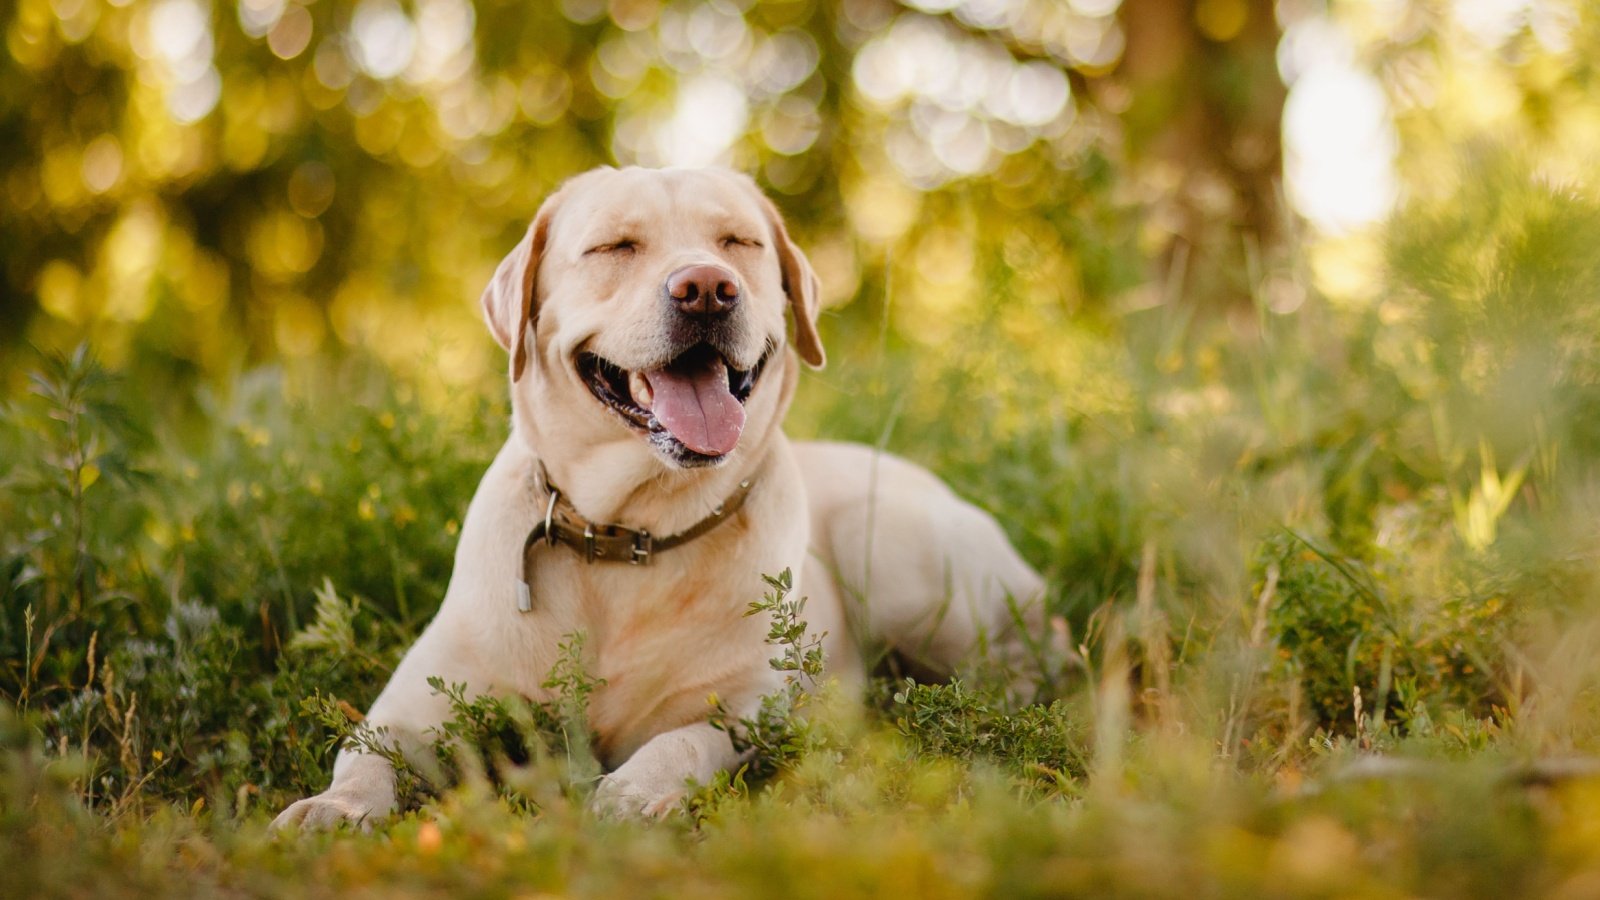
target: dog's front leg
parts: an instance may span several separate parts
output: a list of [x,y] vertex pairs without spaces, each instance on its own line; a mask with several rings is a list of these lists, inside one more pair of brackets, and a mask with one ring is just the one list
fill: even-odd
[[719,772],[732,768],[741,759],[728,734],[707,722],[699,722],[663,733],[649,740],[613,772],[603,777],[593,799],[593,808],[602,814],[627,817],[659,818],[673,811],[688,792],[688,782],[707,783]]
[[[449,714],[448,699],[435,693],[426,681],[436,674],[449,683],[466,682],[470,694],[483,691],[482,677],[462,664],[476,658],[475,654],[448,651],[438,629],[430,628],[407,653],[369,712],[364,725],[378,735],[379,743],[397,749],[406,759],[427,766],[432,763],[428,731],[442,723]],[[396,772],[387,758],[346,746],[335,761],[332,783],[326,791],[292,804],[271,823],[274,830],[290,827],[325,828],[347,821],[365,828],[393,813],[396,806]]]

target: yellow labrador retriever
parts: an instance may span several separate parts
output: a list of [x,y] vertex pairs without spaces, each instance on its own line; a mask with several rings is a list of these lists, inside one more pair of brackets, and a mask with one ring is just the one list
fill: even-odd
[[[494,693],[538,698],[564,635],[586,633],[589,671],[606,682],[590,696],[588,718],[606,774],[593,799],[597,808],[613,814],[656,816],[674,809],[690,781],[703,782],[740,761],[728,735],[708,723],[713,693],[736,715],[749,715],[783,680],[769,665],[768,622],[743,613],[764,591],[761,575],[792,569],[810,634],[822,634],[829,673],[847,683],[862,681],[864,645],[888,645],[931,672],[949,673],[981,651],[1022,659],[1028,635],[1042,632],[1042,581],[1016,554],[992,518],[910,463],[857,445],[789,442],[779,427],[798,380],[798,359],[819,368],[818,280],[773,206],[747,177],[725,170],[604,169],[574,177],[544,203],[524,238],[500,265],[481,300],[489,328],[510,355],[512,433],[488,470],[466,514],[449,589],[435,618],[404,658],[367,716],[407,753],[417,753],[448,711],[426,679],[468,684],[469,694]],[[395,807],[394,771],[380,757],[345,749],[337,758],[331,787],[284,810],[274,825],[377,820]],[[786,338],[786,311],[793,314],[794,340]]]

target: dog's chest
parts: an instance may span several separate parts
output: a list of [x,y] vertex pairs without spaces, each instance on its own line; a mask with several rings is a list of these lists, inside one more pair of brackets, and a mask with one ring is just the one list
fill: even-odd
[[[589,698],[589,718],[602,758],[612,765],[622,761],[653,735],[707,718],[716,699],[734,705],[763,691],[771,648],[764,643],[766,622],[744,616],[749,588],[729,582],[726,571],[718,578],[701,566],[676,566],[674,571],[632,570],[629,578],[595,580],[582,602],[592,674],[605,681]],[[625,581],[633,584],[607,584],[603,581]]]

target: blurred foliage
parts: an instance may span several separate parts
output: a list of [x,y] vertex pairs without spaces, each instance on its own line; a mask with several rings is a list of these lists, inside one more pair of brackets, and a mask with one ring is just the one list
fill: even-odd
[[[1600,207],[1591,167],[1600,145],[1600,21],[1581,3],[1276,3],[1287,107],[1263,79],[1259,3],[970,2],[558,3],[21,0],[0,10],[0,291],[0,894],[431,892],[1016,895],[1593,895],[1599,872],[1594,773],[1580,755],[1600,753]],[[922,462],[995,515],[1047,583],[1084,659],[1052,705],[1013,710],[978,676],[941,686],[878,682],[869,706],[827,690],[773,696],[751,767],[708,785],[664,828],[601,822],[584,810],[593,769],[576,721],[588,680],[574,662],[555,710],[453,695],[454,777],[381,834],[269,840],[266,816],[328,782],[332,743],[347,735],[442,596],[465,503],[506,430],[501,361],[470,302],[546,191],[564,176],[600,162],[708,159],[724,152],[777,195],[825,280],[830,368],[804,377],[788,431],[878,444]],[[1245,184],[1262,176],[1231,141],[1282,113],[1286,135],[1327,67],[1369,73],[1394,140],[1395,212],[1378,226],[1318,233]],[[1128,17],[1156,7],[1194,65],[1145,83]],[[780,662],[811,665],[780,580],[769,598]],[[1180,151],[1196,103],[1228,125],[1186,168]],[[1276,210],[1282,229],[1253,224],[1245,209]],[[1291,201],[1297,147],[1285,142]]]
[[[982,22],[976,9],[902,8],[886,0],[795,0],[757,4],[568,0],[561,3],[245,0],[217,5],[207,0],[21,0],[0,17],[8,52],[0,62],[0,181],[4,315],[0,362],[17,359],[23,342],[68,348],[87,335],[107,362],[163,384],[221,383],[263,361],[363,349],[404,370],[426,360],[451,385],[482,377],[491,352],[468,304],[549,190],[563,178],[605,161],[697,164],[722,159],[757,173],[796,223],[835,303],[875,292],[890,247],[913,246],[916,258],[949,260],[935,276],[947,304],[977,287],[960,265],[1000,246],[1036,261],[1035,301],[1099,306],[1135,280],[1130,218],[1110,201],[1109,166],[1092,107],[1082,108],[1066,72],[1107,71],[1117,27],[1111,10],[1087,11],[1031,0]],[[1106,47],[1075,39],[1087,27]],[[998,233],[982,223],[1016,222]]]

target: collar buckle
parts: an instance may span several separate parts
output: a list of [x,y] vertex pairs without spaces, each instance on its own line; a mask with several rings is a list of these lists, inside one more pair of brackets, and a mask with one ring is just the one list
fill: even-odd
[[644,529],[636,532],[629,562],[634,565],[646,565],[650,562],[654,541],[649,532]]

